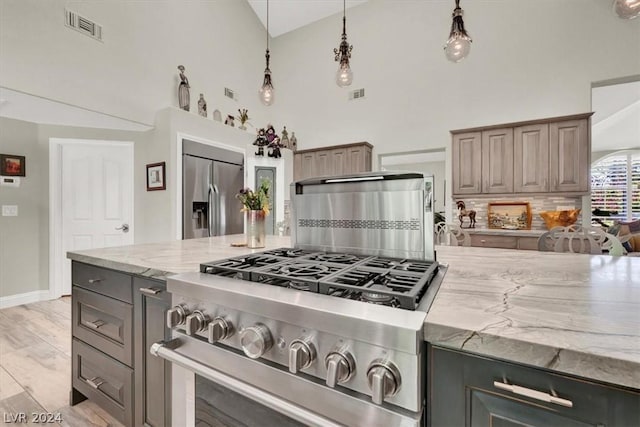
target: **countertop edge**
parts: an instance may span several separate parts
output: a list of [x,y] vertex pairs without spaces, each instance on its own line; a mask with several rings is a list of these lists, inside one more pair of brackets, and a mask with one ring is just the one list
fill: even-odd
[[95,266],[101,267],[150,278],[161,280],[166,280],[168,276],[178,273],[160,270],[152,268],[143,267],[138,265],[130,264],[96,257],[72,252],[67,252],[67,258],[71,260],[88,264]]
[[574,349],[562,348],[484,333],[480,331],[467,330],[446,325],[432,323],[427,320],[423,326],[424,340],[431,344],[485,356],[492,357],[509,362],[518,363],[564,374],[574,375],[585,379],[603,382],[615,386],[621,386],[640,391],[640,364],[636,362],[578,351]]

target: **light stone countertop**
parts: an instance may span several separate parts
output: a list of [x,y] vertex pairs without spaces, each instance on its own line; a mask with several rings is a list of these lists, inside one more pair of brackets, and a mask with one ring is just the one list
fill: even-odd
[[[437,246],[438,262],[449,264],[449,269],[425,321],[424,338],[431,343],[634,388],[640,390],[640,258],[600,256],[482,248]],[[173,273],[198,271],[200,263],[271,249],[290,246],[290,237],[267,236],[267,247],[254,250],[230,247],[230,243],[243,241],[244,235],[236,235],[71,252],[67,254],[70,259],[135,274],[162,279]]]
[[427,316],[424,331],[425,340],[432,343],[620,385],[640,389],[640,258],[480,248],[438,246],[437,253],[438,261],[449,265],[444,281]]
[[245,242],[245,235],[229,235],[210,238],[193,239],[115,247],[71,252],[67,252],[67,257],[72,260],[148,277],[165,280],[168,275],[186,272],[199,271],[199,264],[226,258],[240,256],[272,249],[290,246],[290,237],[272,236],[266,236],[266,247],[258,249],[249,249],[245,247],[232,247],[231,243]]
[[518,230],[500,229],[478,228],[466,228],[465,226],[464,230],[471,234],[497,235],[502,236],[532,237],[539,237],[548,230],[535,229],[527,230]]

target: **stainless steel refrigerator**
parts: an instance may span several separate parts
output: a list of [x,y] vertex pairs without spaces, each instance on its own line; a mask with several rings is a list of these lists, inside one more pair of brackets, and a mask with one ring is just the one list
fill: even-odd
[[183,139],[183,239],[187,239],[232,234],[240,234],[244,232],[244,216],[241,212],[242,204],[235,196],[244,185],[244,158],[243,154]]

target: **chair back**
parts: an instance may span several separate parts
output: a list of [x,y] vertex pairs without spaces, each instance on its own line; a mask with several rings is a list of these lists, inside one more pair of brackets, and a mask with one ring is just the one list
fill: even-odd
[[471,242],[470,235],[458,225],[454,224],[448,224],[441,222],[436,225],[435,236],[435,243],[437,244],[451,246],[471,246]]

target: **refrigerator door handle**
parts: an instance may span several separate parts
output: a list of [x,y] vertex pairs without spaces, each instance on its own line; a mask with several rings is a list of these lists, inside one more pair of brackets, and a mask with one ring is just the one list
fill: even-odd
[[213,184],[212,186],[212,190],[215,197],[211,200],[215,200],[215,210],[212,207],[212,211],[216,211],[215,212],[214,222],[215,226],[214,235],[220,235],[220,220],[221,216],[220,207],[220,198],[219,191],[217,185]]
[[208,204],[207,221],[208,235],[210,238],[213,234],[213,192],[213,188],[211,184],[209,184],[208,193]]

